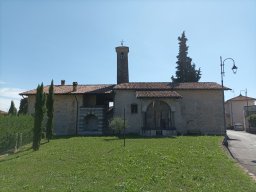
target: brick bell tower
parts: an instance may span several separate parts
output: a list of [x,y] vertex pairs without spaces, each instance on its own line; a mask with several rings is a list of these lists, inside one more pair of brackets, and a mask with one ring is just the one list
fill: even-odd
[[129,83],[129,79],[128,62],[128,57],[129,47],[123,46],[123,42],[122,40],[121,45],[122,46],[116,47],[117,57],[117,84],[124,83]]

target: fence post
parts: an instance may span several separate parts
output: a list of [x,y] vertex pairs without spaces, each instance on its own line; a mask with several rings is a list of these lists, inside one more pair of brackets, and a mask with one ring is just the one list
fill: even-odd
[[16,140],[14,152],[17,152],[18,148],[18,133],[16,133]]
[[125,127],[125,123],[126,125],[125,120],[125,107],[124,110],[124,128],[123,126],[124,130],[123,128],[123,134],[124,144],[123,144],[125,148],[125,140],[126,134],[125,130],[126,132]]
[[20,140],[19,144],[19,148],[22,147],[22,138],[23,134],[21,133],[20,132],[20,137],[19,142]]

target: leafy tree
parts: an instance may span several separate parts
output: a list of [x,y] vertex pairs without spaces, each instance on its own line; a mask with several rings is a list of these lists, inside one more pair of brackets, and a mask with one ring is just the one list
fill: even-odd
[[32,146],[33,150],[38,150],[40,146],[40,144],[42,133],[42,124],[44,116],[45,106],[45,95],[43,91],[43,83],[40,85],[38,85],[37,90],[36,96],[35,109],[34,123],[33,134],[33,144]]
[[18,113],[18,115],[24,114],[23,115],[27,114],[28,110],[28,99],[26,98],[24,98],[20,100],[20,105]]
[[53,81],[52,79],[51,84],[49,88],[49,93],[47,97],[46,105],[47,109],[47,117],[48,117],[46,125],[46,137],[48,141],[49,143],[49,141],[52,137],[53,133],[53,118],[54,106],[53,108],[54,100],[54,90]]
[[117,131],[120,136],[121,132],[122,131],[123,131],[125,127],[126,129],[127,125],[127,120],[124,126],[124,119],[123,119],[119,117],[114,117],[116,118],[113,118],[110,122],[109,126],[115,131]]
[[197,71],[195,68],[195,64],[193,63],[192,65],[192,60],[189,56],[188,58],[188,47],[186,44],[187,39],[185,35],[185,34],[184,30],[182,34],[179,38],[178,36],[179,44],[179,53],[177,57],[178,61],[175,63],[177,63],[176,72],[176,79],[173,75],[172,77],[172,81],[177,83],[184,82],[197,82],[200,80],[201,76],[201,72],[200,67]]
[[253,114],[251,115],[247,118],[251,127],[256,127],[256,114]]
[[13,101],[11,101],[11,105],[8,112],[9,115],[17,115],[17,110]]

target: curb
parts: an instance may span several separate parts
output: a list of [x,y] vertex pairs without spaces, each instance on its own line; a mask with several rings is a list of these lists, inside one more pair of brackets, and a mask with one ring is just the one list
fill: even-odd
[[[256,183],[256,175],[252,173],[246,168],[245,168],[241,162],[236,158],[234,157],[228,146],[229,146],[229,141],[228,143],[229,137],[226,141],[225,143],[223,140],[223,148],[225,148],[228,152],[232,158],[233,159],[234,159],[237,164],[245,173],[249,175],[250,179],[251,177]],[[225,141],[225,138],[224,139]]]

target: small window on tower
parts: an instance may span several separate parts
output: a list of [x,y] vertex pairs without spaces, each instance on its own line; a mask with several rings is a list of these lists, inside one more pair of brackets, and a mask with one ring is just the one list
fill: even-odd
[[138,108],[137,104],[131,104],[131,113],[138,113]]
[[120,58],[123,59],[124,57],[124,53],[122,51],[121,54]]

